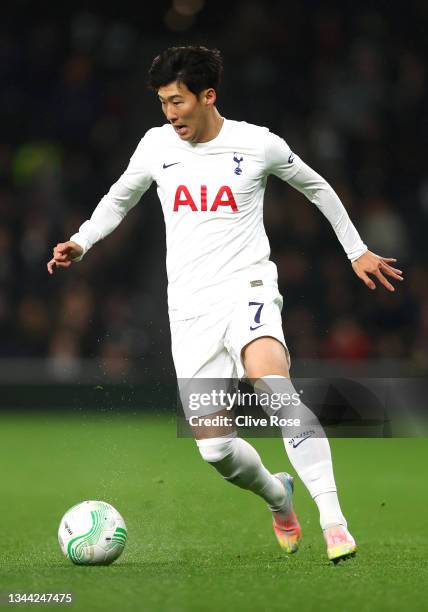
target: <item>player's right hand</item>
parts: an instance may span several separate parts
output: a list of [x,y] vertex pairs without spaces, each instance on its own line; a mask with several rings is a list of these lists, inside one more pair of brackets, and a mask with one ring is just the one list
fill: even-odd
[[68,241],[63,243],[58,243],[53,249],[53,257],[47,264],[47,271],[52,275],[54,271],[55,267],[62,268],[68,268],[71,264],[73,260],[81,256],[83,252],[82,247],[73,241]]

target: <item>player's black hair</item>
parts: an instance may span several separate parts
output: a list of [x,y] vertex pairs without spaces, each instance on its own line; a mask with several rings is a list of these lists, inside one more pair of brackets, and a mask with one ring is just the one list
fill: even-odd
[[154,59],[149,70],[148,86],[155,91],[161,87],[176,81],[185,84],[190,91],[197,95],[205,89],[212,88],[217,89],[221,80],[223,68],[222,58],[219,49],[208,49],[202,46],[169,47]]

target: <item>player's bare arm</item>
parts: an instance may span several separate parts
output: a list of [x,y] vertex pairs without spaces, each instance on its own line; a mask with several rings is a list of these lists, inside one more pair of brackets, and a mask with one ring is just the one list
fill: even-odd
[[58,243],[53,249],[53,257],[47,264],[47,269],[50,275],[54,274],[55,267],[62,268],[68,268],[76,258],[80,258],[83,253],[82,247],[73,241],[66,241],[68,242]]
[[400,269],[394,268],[391,264],[396,262],[397,260],[393,258],[387,258],[376,255],[370,251],[366,251],[364,254],[352,262],[352,266],[356,274],[365,284],[368,288],[372,290],[376,289],[376,284],[369,275],[376,277],[381,284],[388,290],[392,292],[396,290],[386,277],[386,275],[396,280],[403,281],[402,271]]

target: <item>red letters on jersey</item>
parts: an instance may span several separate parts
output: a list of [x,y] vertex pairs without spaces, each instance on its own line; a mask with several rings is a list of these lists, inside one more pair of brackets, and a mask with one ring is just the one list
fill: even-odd
[[[237,212],[238,210],[234,196],[229,186],[221,186],[209,210],[215,212],[219,206],[230,206],[233,212]],[[176,191],[173,211],[177,212],[179,206],[190,206],[192,211],[198,211],[198,208],[188,189],[185,185],[179,185]],[[207,185],[201,185],[200,196],[200,211],[207,211]]]

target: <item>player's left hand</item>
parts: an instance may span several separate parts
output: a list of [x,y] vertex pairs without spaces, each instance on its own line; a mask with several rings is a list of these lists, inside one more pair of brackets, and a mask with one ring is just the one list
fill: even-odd
[[391,291],[395,291],[394,286],[387,280],[386,276],[401,281],[403,280],[402,271],[389,265],[397,261],[395,258],[387,258],[378,256],[370,251],[367,251],[357,259],[351,263],[356,274],[365,284],[368,288],[373,290],[376,289],[376,283],[367,275],[369,274],[375,276],[385,288]]

